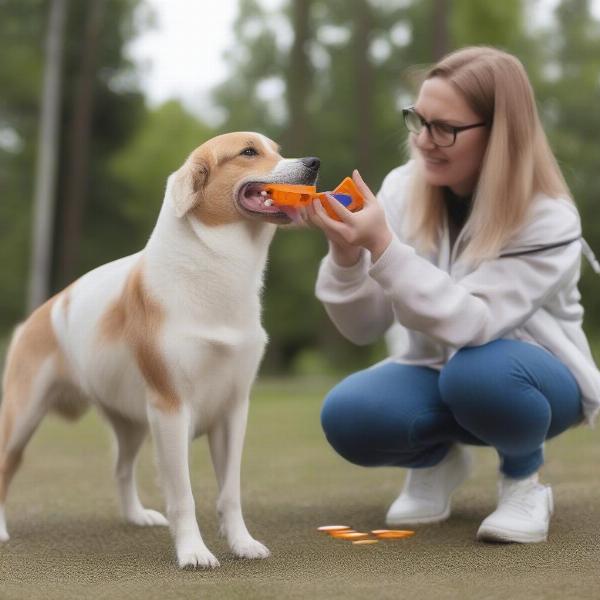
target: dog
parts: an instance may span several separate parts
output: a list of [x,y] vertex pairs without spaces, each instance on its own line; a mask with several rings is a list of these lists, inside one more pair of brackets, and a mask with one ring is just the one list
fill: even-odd
[[[153,232],[142,251],[96,268],[47,301],[15,330],[7,355],[0,412],[0,541],[8,540],[4,508],[8,487],[22,457],[24,447],[49,409],[75,420],[92,404],[114,429],[117,451],[115,474],[122,514],[127,521],[140,525],[169,525],[174,541],[178,565],[182,568],[216,567],[220,564],[204,543],[197,522],[188,466],[189,443],[206,433],[219,488],[217,507],[221,532],[237,558],[267,558],[269,550],[249,534],[241,511],[240,472],[250,393],[268,338],[261,324],[261,296],[268,249],[278,226],[290,225],[294,216],[265,201],[261,188],[268,183],[315,185],[321,161],[315,157],[284,159],[277,144],[259,133],[235,132],[211,138],[191,153],[181,168],[168,177],[163,203]],[[155,454],[166,502],[166,515],[142,506],[135,486],[134,461],[149,428],[154,442]]]

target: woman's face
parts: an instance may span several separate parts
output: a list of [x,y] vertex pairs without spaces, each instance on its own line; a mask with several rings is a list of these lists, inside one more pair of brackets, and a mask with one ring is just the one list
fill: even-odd
[[[448,186],[457,195],[465,196],[472,193],[477,183],[489,135],[488,127],[479,127],[457,132],[455,144],[449,147],[439,147],[432,140],[426,127],[418,134],[411,133],[412,142],[423,160],[425,177],[432,186]],[[442,78],[436,77],[424,81],[415,105],[415,111],[428,122],[440,121],[453,126],[463,126],[481,123],[483,119],[470,108],[464,99],[452,85]]]

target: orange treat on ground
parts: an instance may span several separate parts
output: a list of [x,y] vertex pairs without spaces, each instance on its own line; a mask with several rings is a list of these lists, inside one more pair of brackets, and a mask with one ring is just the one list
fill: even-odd
[[347,530],[332,531],[327,533],[332,537],[333,537],[337,538],[346,534],[353,533],[357,533],[356,531],[352,529]]
[[400,539],[409,537],[413,536],[416,532],[409,530],[376,530],[372,532],[377,538],[382,539]]
[[392,533],[408,533],[413,534],[416,532],[413,530],[406,530],[384,529],[378,529],[376,530],[371,530],[371,533],[375,534]]
[[328,532],[341,531],[345,530],[349,530],[352,528],[351,527],[343,525],[328,525],[326,526],[322,526],[318,528],[319,531]]
[[344,533],[342,532],[334,537],[337,539],[350,540],[358,540],[365,539],[369,538],[369,534],[361,532],[352,532]]
[[375,544],[379,542],[379,540],[375,539],[362,539],[364,540],[360,540],[352,541],[352,544],[357,545],[366,545]]

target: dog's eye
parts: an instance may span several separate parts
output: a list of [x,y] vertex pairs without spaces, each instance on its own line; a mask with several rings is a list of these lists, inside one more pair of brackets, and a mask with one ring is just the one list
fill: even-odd
[[258,155],[258,152],[252,147],[247,147],[249,148],[245,148],[240,154],[241,155],[250,156],[254,156]]

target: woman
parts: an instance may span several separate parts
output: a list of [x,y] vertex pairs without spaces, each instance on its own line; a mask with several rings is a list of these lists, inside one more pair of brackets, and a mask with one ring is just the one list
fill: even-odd
[[412,160],[388,174],[376,199],[355,170],[353,177],[365,196],[365,207],[355,214],[330,199],[341,221],[332,220],[317,201],[304,212],[304,218],[325,232],[330,251],[321,263],[315,291],[339,331],[356,344],[371,343],[392,326],[402,330],[406,341],[390,359],[347,377],[327,395],[320,416],[327,439],[338,453],[355,464],[369,466],[392,465],[410,468],[401,493],[388,510],[386,521],[390,526],[436,522],[449,518],[451,493],[468,477],[472,459],[466,445],[494,446],[501,460],[498,508],[481,523],[477,539],[510,542],[545,542],[553,509],[551,487],[538,482],[545,441],[586,420],[591,426],[600,406],[600,376],[581,326],[583,313],[578,288],[582,247],[597,270],[599,266],[582,237],[579,215],[540,124],[532,89],[522,64],[513,56],[490,47],[471,47],[447,55],[427,73],[415,104],[402,112],[410,137]]

